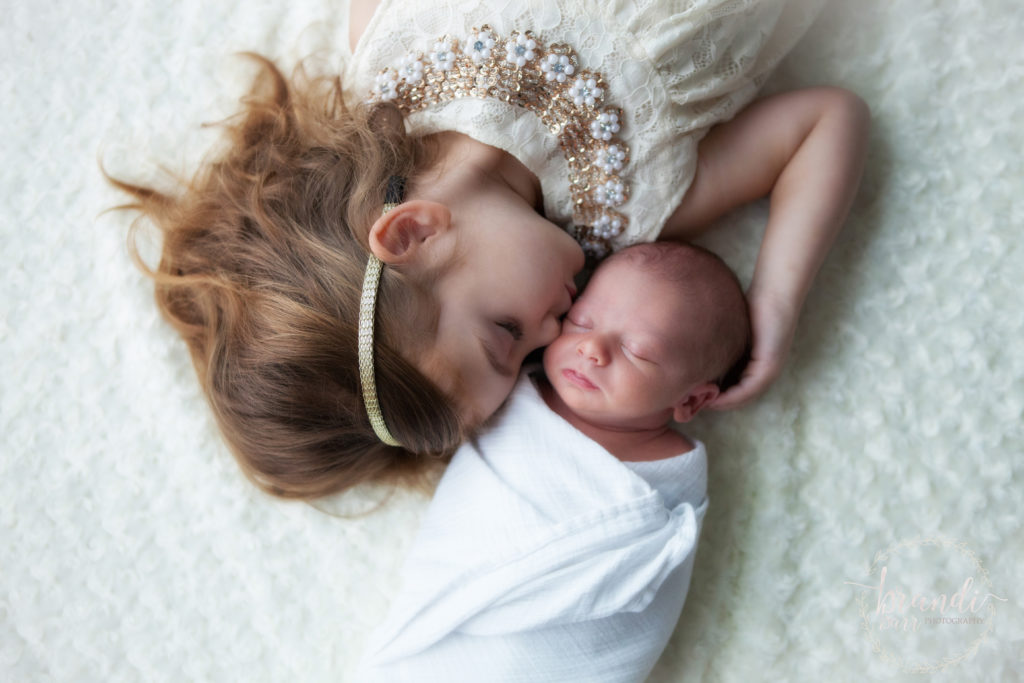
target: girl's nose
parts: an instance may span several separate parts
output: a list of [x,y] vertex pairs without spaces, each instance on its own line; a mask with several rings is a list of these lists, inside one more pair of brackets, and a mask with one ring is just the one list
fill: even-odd
[[586,335],[581,339],[577,345],[577,354],[586,360],[594,362],[598,366],[606,365],[608,361],[608,352],[603,343],[594,335]]

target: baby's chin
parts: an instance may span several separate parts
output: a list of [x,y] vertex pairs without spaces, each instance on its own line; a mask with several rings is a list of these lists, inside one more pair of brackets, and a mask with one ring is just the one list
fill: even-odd
[[604,430],[619,431],[631,430],[636,417],[627,411],[618,411],[608,405],[600,405],[600,401],[595,401],[596,397],[583,394],[567,384],[565,380],[553,381],[549,378],[549,382],[561,405],[580,420],[593,427]]
[[633,406],[619,407],[602,402],[596,403],[567,386],[560,387],[558,382],[551,382],[553,392],[557,394],[564,407],[579,419],[596,428],[607,431],[622,432],[646,431],[663,427],[671,422],[672,410],[669,406],[653,412],[637,412]]

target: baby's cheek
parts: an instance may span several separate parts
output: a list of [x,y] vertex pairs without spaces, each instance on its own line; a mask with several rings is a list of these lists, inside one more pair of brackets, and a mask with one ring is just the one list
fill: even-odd
[[556,338],[556,340],[546,347],[543,354],[542,362],[545,372],[549,375],[553,373],[559,351],[559,338]]
[[657,390],[657,382],[635,371],[631,371],[627,373],[620,373],[615,379],[616,391],[621,401],[629,405],[623,407],[637,408],[648,402]]
[[545,361],[549,356],[553,359],[563,356],[571,346],[571,335],[562,332],[546,347],[545,354]]

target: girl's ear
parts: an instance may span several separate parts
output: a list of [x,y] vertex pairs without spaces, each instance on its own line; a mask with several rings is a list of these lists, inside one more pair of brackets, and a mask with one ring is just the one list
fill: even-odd
[[395,265],[408,263],[418,260],[426,249],[432,246],[432,238],[445,234],[451,227],[451,213],[446,206],[437,202],[422,200],[411,200],[400,204],[378,218],[371,227],[368,238],[370,248],[376,257],[386,264]]

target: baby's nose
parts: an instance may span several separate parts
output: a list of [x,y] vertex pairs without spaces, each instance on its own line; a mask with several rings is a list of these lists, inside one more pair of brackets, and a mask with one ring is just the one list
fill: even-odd
[[608,361],[608,353],[605,344],[595,335],[587,335],[580,340],[577,346],[577,353],[586,360],[594,362],[598,366],[606,365]]

